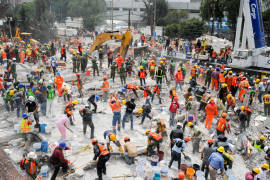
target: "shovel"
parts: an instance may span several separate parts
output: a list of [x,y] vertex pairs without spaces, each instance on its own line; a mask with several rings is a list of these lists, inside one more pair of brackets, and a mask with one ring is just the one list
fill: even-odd
[[191,159],[188,155],[187,157],[183,151],[182,153],[184,156],[185,161],[190,162],[191,162]]

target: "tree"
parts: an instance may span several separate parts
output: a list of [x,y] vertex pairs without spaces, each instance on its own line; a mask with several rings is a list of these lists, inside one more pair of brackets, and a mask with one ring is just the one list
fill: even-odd
[[169,24],[171,25],[167,25],[165,28],[165,35],[171,38],[178,37],[179,35],[179,31],[180,27],[179,29],[179,24]]
[[197,18],[193,18],[182,22],[179,25],[179,33],[180,37],[189,40],[193,40],[199,37],[204,33],[206,28],[205,27],[205,23],[199,19]]
[[232,32],[235,34],[237,21],[237,18],[239,14],[240,2],[240,0],[227,0],[225,4],[225,10],[227,13],[228,24]]
[[187,19],[188,19],[188,11],[184,10],[172,10],[170,11],[169,11],[167,15],[164,18],[160,19],[160,23],[163,27],[164,26],[171,24],[178,24],[183,21]]
[[52,3],[51,7],[53,14],[55,17],[56,21],[61,22],[63,22],[66,18],[68,14],[68,11],[71,9],[68,9],[68,5],[70,1],[71,0],[54,0],[50,2]]

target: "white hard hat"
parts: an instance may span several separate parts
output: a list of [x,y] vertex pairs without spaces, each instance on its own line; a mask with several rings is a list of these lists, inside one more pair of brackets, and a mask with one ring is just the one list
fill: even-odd
[[28,100],[31,101],[35,101],[35,98],[33,96],[29,96]]
[[51,80],[49,80],[49,84],[52,84],[54,82]]
[[36,156],[35,152],[31,152],[29,153],[28,153],[27,157],[32,159],[36,159],[37,158],[37,154]]
[[179,122],[178,121],[176,125],[178,126],[181,126],[181,123]]
[[71,94],[73,92],[70,90],[68,90],[68,94]]
[[266,152],[268,150],[268,146],[265,146],[264,148],[264,152]]
[[212,68],[214,66],[210,65],[209,68]]
[[15,57],[11,60],[15,61],[17,59]]

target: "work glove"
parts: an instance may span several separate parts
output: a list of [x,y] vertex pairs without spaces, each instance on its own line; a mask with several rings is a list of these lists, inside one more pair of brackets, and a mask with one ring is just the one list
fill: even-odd
[[111,152],[113,152],[113,150],[111,146],[109,146],[110,153]]

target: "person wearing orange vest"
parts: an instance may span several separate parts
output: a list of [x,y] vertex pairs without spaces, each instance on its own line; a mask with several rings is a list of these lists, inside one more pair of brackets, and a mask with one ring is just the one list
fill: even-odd
[[[80,98],[83,97],[83,91],[82,93],[83,87],[83,83],[81,78],[80,77],[80,73],[76,73],[77,78],[76,83],[76,84],[78,88],[79,96]],[[74,81],[73,80],[72,85],[74,85]]]
[[61,60],[64,58],[65,63],[66,61],[66,48],[64,44],[61,48],[61,53],[60,51],[61,55],[61,59],[60,57]]
[[56,76],[54,80],[55,85],[57,89],[59,97],[62,97],[62,92],[63,78],[58,71],[56,74]]
[[160,84],[156,84],[153,89],[152,98],[151,102],[153,102],[155,95],[156,94],[159,99],[159,104],[161,104],[161,99],[160,95],[161,85]]
[[108,68],[109,68],[111,64],[112,66],[113,58],[113,53],[112,49],[108,49],[107,51],[108,63]]
[[124,60],[122,56],[120,56],[120,53],[117,53],[117,58],[116,56],[115,63],[116,63],[118,68],[118,73],[119,71],[121,66]]
[[159,152],[160,142],[161,144],[163,139],[162,136],[154,132],[152,132],[149,130],[148,129],[145,133],[145,134],[148,138],[148,142],[147,151],[148,156],[150,156],[154,154],[156,154],[154,150],[154,148],[157,148],[157,152]]
[[112,94],[109,101],[109,104],[113,113],[112,128],[115,134],[116,134],[116,125],[117,123],[117,128],[120,133],[121,123],[121,104],[116,95]]
[[149,65],[149,69],[151,78],[154,79],[156,66],[155,64],[155,60],[152,60],[150,64]]
[[196,78],[197,68],[196,70],[197,66],[198,65],[194,65],[194,66],[191,70],[191,76],[196,82]]
[[226,107],[227,111],[228,111],[230,107],[231,107],[233,111],[236,104],[235,99],[232,95],[233,94],[228,94],[227,97],[227,109]]
[[227,113],[223,113],[221,118],[219,120],[217,124],[216,131],[217,129],[217,136],[221,135],[221,134],[225,135],[225,131],[228,127],[227,128],[227,123],[226,119],[227,117]]
[[235,75],[237,74],[233,74],[231,86],[231,93],[234,98],[235,96],[235,95],[238,89],[238,77]]
[[216,67],[216,70],[212,72],[212,76],[211,74],[212,78],[212,90],[215,88],[216,91],[218,91],[219,83],[219,67]]
[[38,173],[37,171],[38,165],[36,160],[37,158],[37,154],[36,156],[35,152],[29,152],[27,155],[27,157],[22,159],[21,163],[20,164],[20,165],[22,169],[23,170],[31,177],[34,179],[36,179]]
[[244,96],[246,93],[249,86],[250,86],[248,81],[246,77],[243,77],[241,82],[239,84],[240,93],[239,94],[238,99],[242,100],[240,101],[243,102],[244,100]]
[[175,81],[176,83],[175,86],[176,91],[178,86],[179,86],[181,91],[182,91],[183,76],[181,69],[182,68],[178,68],[178,71],[175,75]]
[[225,83],[226,83],[228,87],[228,90],[230,93],[233,79],[232,72],[233,71],[229,71],[229,73],[230,74],[226,75],[225,79]]
[[172,86],[171,85],[170,92],[170,96],[169,96],[171,100],[172,103],[174,99],[174,98],[178,97],[178,96],[174,87]]
[[219,86],[221,86],[224,82],[225,84],[224,70],[221,70],[219,74]]
[[101,180],[102,180],[102,173],[105,174],[106,174],[106,163],[110,158],[110,153],[107,148],[103,145],[98,143],[99,142],[95,139],[92,139],[92,143],[94,151],[94,155],[93,160],[96,161],[97,161],[97,171],[98,179]]
[[24,50],[20,49],[19,57],[20,59],[20,63],[23,63],[24,65],[25,59],[25,54]]
[[136,84],[128,84],[124,87],[127,89],[132,90],[134,94],[136,97],[137,98],[139,98],[137,94],[137,90],[136,92],[137,88]]
[[205,128],[208,128],[210,130],[213,118],[218,115],[217,107],[214,101],[214,99],[210,99],[210,103],[205,107],[206,113]]
[[109,82],[105,76],[103,79],[103,81],[104,79],[103,84],[101,88],[103,92],[103,101],[106,102],[107,102],[109,90]]
[[140,71],[138,72],[138,76],[140,80],[140,84],[141,86],[146,85],[145,79],[147,75],[146,71],[144,70],[143,66],[140,66]]
[[167,136],[166,127],[166,123],[165,125],[164,121],[160,120],[157,122],[156,134],[157,132],[159,134],[163,137]]

